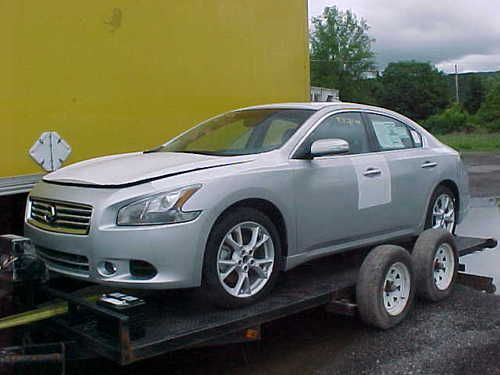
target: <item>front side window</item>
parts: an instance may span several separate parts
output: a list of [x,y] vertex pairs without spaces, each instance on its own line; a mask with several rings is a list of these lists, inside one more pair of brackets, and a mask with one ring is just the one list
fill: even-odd
[[225,156],[245,155],[265,152],[280,148],[315,111],[302,109],[284,109],[262,109],[244,110],[227,113],[207,121],[192,129],[162,146],[154,151],[173,152],[181,152]]
[[357,154],[369,152],[369,146],[367,133],[360,114],[356,112],[347,112],[334,115],[326,119],[313,131],[308,139],[302,146],[304,151],[309,151],[313,142],[323,139],[342,139],[348,142],[350,147],[349,154]]
[[402,122],[386,116],[374,114],[367,114],[368,120],[372,127],[379,150],[387,151],[388,150],[394,150],[411,148],[416,147],[411,133],[407,126]]

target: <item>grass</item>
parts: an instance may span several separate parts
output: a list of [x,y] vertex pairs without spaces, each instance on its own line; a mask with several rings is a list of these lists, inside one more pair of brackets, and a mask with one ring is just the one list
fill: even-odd
[[500,151],[500,132],[494,133],[489,133],[475,132],[473,133],[453,133],[440,135],[436,135],[438,139],[451,147],[461,151]]

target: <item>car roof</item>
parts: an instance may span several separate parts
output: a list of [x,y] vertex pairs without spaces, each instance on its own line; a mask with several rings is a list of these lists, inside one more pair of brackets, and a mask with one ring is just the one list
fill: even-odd
[[416,124],[414,121],[398,113],[385,108],[368,105],[364,104],[337,101],[333,102],[300,102],[278,103],[253,106],[239,109],[239,110],[260,109],[302,109],[318,111],[326,109],[334,111],[335,110],[344,110],[342,109],[358,110],[373,111],[395,117],[406,123],[410,122],[411,123]]
[[259,105],[252,106],[240,109],[242,110],[255,109],[307,109],[318,110],[328,106],[335,106],[342,103],[340,102],[287,102],[285,103],[278,103]]
[[393,112],[386,109],[363,104],[336,101],[334,102],[293,102],[279,103],[260,105],[253,106],[239,109],[241,110],[258,109],[304,109],[315,110],[317,111],[322,109],[329,108],[333,110],[338,109],[356,109],[375,110],[389,112]]

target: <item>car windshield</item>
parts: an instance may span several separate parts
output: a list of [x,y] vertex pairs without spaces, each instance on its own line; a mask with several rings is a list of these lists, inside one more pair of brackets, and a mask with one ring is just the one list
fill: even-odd
[[246,155],[260,153],[280,148],[314,112],[314,110],[296,109],[252,109],[230,112],[204,122],[155,150],[161,152],[181,152],[225,156]]

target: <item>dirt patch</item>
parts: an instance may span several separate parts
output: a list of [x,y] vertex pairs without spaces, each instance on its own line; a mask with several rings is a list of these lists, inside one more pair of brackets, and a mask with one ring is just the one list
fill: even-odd
[[476,153],[463,153],[462,158],[469,174],[471,195],[474,197],[496,197],[500,196],[500,153],[474,152]]

